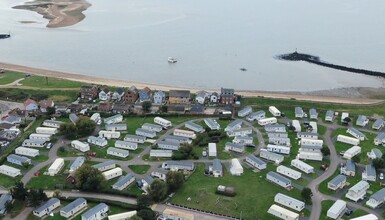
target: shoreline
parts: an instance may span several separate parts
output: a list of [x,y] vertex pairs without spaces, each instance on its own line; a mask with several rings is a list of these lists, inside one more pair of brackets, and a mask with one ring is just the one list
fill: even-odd
[[[165,91],[178,89],[185,90],[189,90],[193,93],[203,90],[210,92],[218,92],[221,88],[211,89],[206,89],[190,87],[182,87],[139,82],[128,80],[117,80],[79,74],[77,73],[70,73],[59,71],[30,67],[14,64],[0,62],[0,68],[12,71],[32,74],[34,75],[50,77],[63,79],[85,83],[103,85],[117,87],[129,87],[133,85],[138,88],[148,87],[152,90],[161,90]],[[361,105],[379,104],[385,101],[384,99],[377,99],[358,97],[360,98],[348,97],[343,97],[333,96],[329,94],[325,95],[317,95],[317,91],[308,92],[311,94],[306,94],[307,92],[288,92],[282,91],[278,92],[272,91],[244,90],[236,90],[236,94],[246,97],[264,97],[269,98],[284,99],[288,100],[293,99],[300,101],[308,101],[330,103],[350,104]]]

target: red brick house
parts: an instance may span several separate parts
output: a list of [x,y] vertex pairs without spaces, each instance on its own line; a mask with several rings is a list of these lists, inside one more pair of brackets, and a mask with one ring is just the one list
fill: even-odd
[[91,100],[95,99],[98,95],[98,88],[94,85],[85,85],[87,86],[82,86],[80,90],[80,97],[83,99]]

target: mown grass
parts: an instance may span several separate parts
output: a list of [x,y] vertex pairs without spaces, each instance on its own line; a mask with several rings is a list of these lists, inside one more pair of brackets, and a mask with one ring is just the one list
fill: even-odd
[[139,174],[144,174],[149,170],[151,166],[149,165],[128,165],[128,166],[134,173]]
[[26,75],[21,73],[10,71],[6,71],[5,73],[1,74],[0,75],[0,85],[5,85],[13,82],[19,79],[24,77]]
[[41,88],[79,88],[85,83],[63,79],[48,77],[33,75],[30,77],[28,77],[24,79],[21,83],[23,86],[27,86]]
[[32,188],[37,188],[48,189],[52,190],[56,188],[57,185],[65,185],[67,176],[68,176],[68,171],[67,171],[70,161],[65,161],[65,165],[62,169],[57,175],[53,176],[44,175],[44,171],[45,173],[51,165],[48,165],[39,170],[40,174],[40,176],[33,176],[27,184],[27,187]]

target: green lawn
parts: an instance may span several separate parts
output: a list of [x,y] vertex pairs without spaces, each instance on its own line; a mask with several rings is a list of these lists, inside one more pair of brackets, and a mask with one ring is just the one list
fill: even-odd
[[26,75],[24,74],[11,71],[6,71],[5,73],[1,74],[0,75],[0,85],[3,85],[11,83],[19,79],[24,77]]
[[42,76],[33,75],[33,76],[26,78],[20,83],[24,86],[27,86],[41,88],[79,88],[85,83],[80,82],[67,80],[63,79],[48,77],[47,78]]
[[52,90],[30,89],[10,88],[4,89],[6,88],[2,88],[1,90],[0,88],[0,99],[12,101],[16,101],[25,100],[28,98],[40,99],[44,99],[46,98],[54,100],[56,102],[71,102],[75,100],[78,96],[79,91],[77,90],[68,90],[64,92],[61,90],[57,90],[53,88]]
[[128,165],[128,166],[134,173],[139,174],[144,174],[149,170],[151,166],[149,165]]
[[55,189],[55,186],[59,184],[60,186],[60,184],[64,186],[66,182],[66,179],[68,175],[68,171],[66,169],[68,168],[70,161],[65,161],[65,164],[62,170],[56,176],[52,176],[44,175],[43,173],[47,171],[50,165],[48,165],[40,170],[39,171],[41,175],[32,177],[30,181],[27,183],[27,187],[32,188],[36,188],[51,189],[49,190]]
[[110,155],[107,155],[107,146],[106,148],[102,148],[94,146],[91,146],[89,151],[96,152],[96,158],[100,158],[109,159],[125,161],[130,160],[133,158],[130,154],[128,157],[124,158],[119,157]]
[[7,214],[10,214],[11,218],[13,218],[19,214],[25,207],[25,205],[24,201],[14,200],[12,210]]
[[16,181],[20,180],[21,178],[21,176],[14,178],[1,174],[0,175],[0,186],[2,186],[6,188],[8,188],[14,185]]

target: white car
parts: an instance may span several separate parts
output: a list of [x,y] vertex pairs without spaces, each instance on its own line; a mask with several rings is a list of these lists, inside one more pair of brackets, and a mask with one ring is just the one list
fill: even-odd
[[48,149],[50,149],[52,147],[52,143],[48,143],[46,147]]
[[380,180],[384,180],[384,174],[382,173],[380,173],[379,178]]

